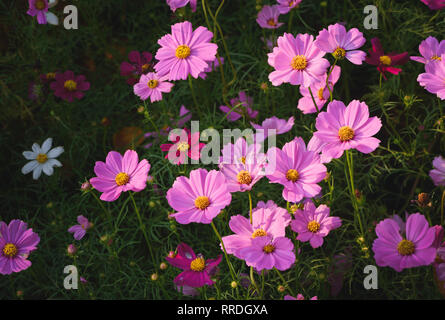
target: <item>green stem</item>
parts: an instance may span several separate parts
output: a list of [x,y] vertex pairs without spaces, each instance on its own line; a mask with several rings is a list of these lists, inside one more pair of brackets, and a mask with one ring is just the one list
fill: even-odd
[[112,217],[110,213],[105,207],[102,202],[97,196],[93,190],[90,191],[92,192],[90,192],[99,204],[105,213],[106,215],[106,219],[107,217],[110,221],[112,218]]
[[311,97],[317,112],[318,115],[319,111],[319,110],[314,97],[312,91],[310,87],[308,87]]
[[332,64],[327,75],[326,82],[326,87],[327,87],[330,94],[330,100],[332,103],[333,98],[333,94],[331,89],[329,85],[329,78],[333,70],[333,69],[337,63],[338,59],[335,59],[334,64]]
[[444,209],[445,193],[445,189],[444,189],[442,194],[441,201],[441,225],[445,224],[444,223]]
[[292,294],[291,295],[295,297],[295,295],[292,289],[291,289],[282,275],[279,271],[279,270],[274,267],[274,269],[277,273],[279,276],[285,287],[287,287],[288,291]]
[[231,275],[233,281],[236,281],[236,274],[230,261],[228,257],[226,249],[221,237],[213,221],[212,220],[211,225],[216,235],[222,246],[226,261],[230,271]]
[[252,211],[252,199],[250,190],[248,191],[249,201],[249,210],[250,224],[254,223],[253,222]]
[[140,228],[142,231],[148,247],[149,249],[150,255],[154,265],[155,261],[155,260],[152,248],[147,234],[145,229],[145,225],[144,225],[138,208],[134,199],[133,193],[131,190],[129,193],[139,221],[140,227]]
[[291,9],[289,17],[288,28],[288,33],[291,33],[292,22],[293,22],[294,11],[295,10]]
[[201,115],[201,111],[198,104],[195,93],[193,86],[191,74],[190,76],[189,74],[188,78],[189,86],[191,90],[192,96],[194,103],[196,109],[200,115],[201,120],[202,119]]
[[350,150],[346,150],[345,153],[346,160],[349,174],[349,177],[347,174],[346,178],[347,180],[349,179],[350,190],[351,200],[354,208],[355,214],[356,217],[359,223],[360,231],[362,236],[364,236],[364,232],[360,214],[355,193],[354,181],[353,170],[353,154],[348,151]]

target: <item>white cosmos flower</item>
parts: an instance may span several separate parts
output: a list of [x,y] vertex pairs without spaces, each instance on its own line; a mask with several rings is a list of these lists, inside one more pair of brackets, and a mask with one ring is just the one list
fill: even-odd
[[24,151],[23,156],[28,160],[32,160],[25,165],[21,170],[23,174],[27,174],[33,170],[33,179],[36,180],[40,177],[42,171],[48,176],[52,175],[54,171],[53,168],[54,166],[61,167],[62,165],[56,158],[64,152],[64,148],[60,146],[51,149],[52,143],[52,138],[47,138],[43,143],[41,147],[35,142],[32,146],[32,151]]

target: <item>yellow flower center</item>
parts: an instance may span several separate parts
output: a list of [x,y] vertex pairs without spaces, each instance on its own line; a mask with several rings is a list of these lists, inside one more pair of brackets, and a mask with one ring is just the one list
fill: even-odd
[[38,10],[43,10],[45,7],[45,2],[42,0],[37,0],[35,3],[35,8]]
[[294,204],[290,206],[290,209],[293,214],[295,214],[295,213],[299,208],[300,210],[300,206],[296,204]]
[[56,74],[52,72],[46,74],[46,79],[49,80],[55,79],[55,76]]
[[210,204],[210,201],[208,197],[204,196],[200,196],[195,199],[195,207],[201,210],[205,210]]
[[255,230],[251,237],[252,237],[252,239],[256,238],[257,237],[262,237],[267,235],[267,232],[264,230],[260,228],[260,229]]
[[267,19],[267,24],[271,26],[276,26],[277,25],[274,19],[272,18],[268,20]]
[[145,72],[149,69],[150,65],[151,64],[145,64],[141,66],[142,71]]
[[313,232],[311,233],[315,233],[318,232],[320,228],[320,224],[316,221],[310,221],[307,226],[308,231]]
[[8,243],[4,246],[3,250],[3,254],[8,257],[12,258],[16,256],[18,252],[17,248],[14,244],[10,243]]
[[299,174],[297,170],[293,169],[289,169],[286,174],[286,177],[288,181],[296,182],[299,178]]
[[39,162],[41,164],[45,163],[48,159],[46,154],[38,154],[36,158],[37,162]]
[[129,178],[128,174],[124,173],[125,172],[121,172],[117,174],[115,178],[115,181],[118,186],[121,186],[127,184],[129,182]]
[[275,251],[275,247],[271,244],[269,244],[263,247],[263,252],[268,253],[268,254],[273,252]]
[[245,164],[246,161],[246,157],[242,156],[239,160],[241,163]]
[[324,92],[325,87],[324,89],[324,87],[320,89],[319,88],[318,95],[318,96],[320,100],[324,100],[323,94]]
[[307,59],[302,55],[297,55],[292,59],[291,66],[294,70],[304,70],[307,66]]
[[205,262],[204,258],[200,257],[198,257],[192,261],[190,265],[190,269],[197,272],[203,271],[205,268]]
[[182,59],[184,59],[191,55],[191,48],[186,45],[181,45],[177,47],[176,52],[175,54],[177,58]]
[[404,239],[401,241],[400,241],[397,247],[397,249],[400,255],[404,256],[413,254],[415,251],[415,247],[414,243],[408,240]]
[[354,138],[354,130],[352,129],[348,126],[344,126],[339,129],[338,134],[339,137],[342,142],[348,141]]
[[66,80],[64,84],[64,88],[69,91],[75,91],[77,88],[77,83],[73,80]]
[[391,65],[392,60],[391,59],[389,56],[380,56],[380,61],[383,65],[387,65],[387,66]]
[[345,49],[344,49],[340,47],[339,47],[331,54],[333,55],[335,59],[341,60],[345,58],[346,53]]
[[237,175],[237,181],[241,184],[245,184],[249,185],[252,181],[252,178],[249,172],[245,170],[241,170]]
[[149,80],[147,84],[149,88],[151,88],[152,89],[157,87],[158,85],[158,80],[154,79],[150,80]]
[[190,147],[190,145],[186,142],[179,142],[177,148],[177,150],[182,151],[180,152],[187,151]]
[[435,55],[431,57],[431,60],[436,60],[441,61],[441,57],[440,57],[436,55]]

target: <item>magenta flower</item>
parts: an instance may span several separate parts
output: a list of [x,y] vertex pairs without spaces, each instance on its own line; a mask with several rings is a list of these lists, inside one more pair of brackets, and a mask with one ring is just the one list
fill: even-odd
[[68,232],[73,234],[75,240],[81,240],[85,235],[87,230],[91,228],[93,224],[89,222],[87,218],[86,218],[82,215],[77,216],[77,220],[79,224],[73,226],[68,229]]
[[210,274],[222,260],[222,255],[219,255],[217,259],[209,259],[205,260],[201,254],[196,255],[192,249],[186,243],[180,243],[177,248],[177,254],[173,257],[166,257],[166,260],[173,266],[184,270],[174,279],[174,283],[178,286],[184,287],[186,286],[194,288],[198,288],[207,285],[211,286],[215,283],[210,279]]
[[152,54],[149,52],[145,52],[145,51],[141,53],[137,51],[131,51],[128,55],[129,62],[125,61],[121,63],[120,70],[120,74],[125,77],[127,77],[127,82],[129,85],[133,85],[137,83],[141,75],[145,74],[151,70],[153,66],[152,59]]
[[266,170],[267,176],[271,183],[281,183],[284,187],[282,194],[283,198],[287,201],[295,203],[299,202],[304,198],[311,198],[320,193],[321,188],[317,183],[321,181],[325,178],[327,170],[325,166],[320,163],[320,158],[315,152],[306,150],[305,144],[302,138],[298,137],[293,140],[285,144],[282,150],[275,147],[270,148],[267,153],[269,163]]
[[197,0],[166,0],[167,4],[169,5],[171,10],[175,13],[176,9],[186,6],[189,2],[192,9],[192,12],[195,12],[197,7]]
[[162,151],[166,151],[169,153],[164,157],[172,163],[178,165],[188,163],[188,158],[195,160],[200,160],[200,153],[205,144],[200,142],[200,133],[198,132],[191,133],[189,129],[185,127],[180,134],[174,134],[174,132],[170,133],[169,140],[174,139],[173,144],[162,144],[160,147]]
[[436,157],[435,157],[432,164],[434,169],[430,170],[429,174],[433,182],[436,186],[445,186],[445,160],[442,156],[438,156]]
[[48,11],[48,1],[46,0],[28,0],[29,6],[29,10],[28,8],[27,14],[31,16],[37,16],[38,25],[39,24],[47,24],[47,19],[46,14]]
[[406,232],[401,233],[401,229],[399,225],[395,220],[388,218],[380,222],[376,227],[376,233],[378,238],[374,240],[372,249],[375,255],[375,259],[378,266],[389,266],[399,272],[406,268],[410,268],[432,264],[436,256],[436,248],[432,247],[435,237],[435,229],[432,227],[430,228],[427,221],[424,216],[419,213],[410,214],[406,222]]
[[146,75],[142,75],[138,83],[134,84],[134,93],[138,96],[144,101],[150,97],[151,103],[162,100],[162,92],[166,93],[170,92],[174,84],[166,81],[167,77],[166,76],[160,77],[155,73],[150,72]]
[[272,236],[266,235],[267,236],[256,237],[251,240],[251,245],[247,247],[241,248],[237,253],[242,256],[248,266],[252,266],[258,271],[265,269],[269,270],[275,267],[277,269],[283,271],[289,269],[294,263],[296,258],[293,251],[294,247],[292,241],[285,237],[279,237],[273,238]]
[[268,54],[268,63],[276,70],[269,74],[269,79],[275,87],[285,83],[289,83],[293,85],[302,85],[308,87],[315,83],[320,81],[320,77],[324,74],[329,66],[329,61],[323,58],[325,52],[317,48],[314,43],[313,36],[308,34],[299,34],[295,37],[289,33],[284,33],[284,35],[279,37],[277,41],[278,47],[273,48],[273,52]]
[[342,24],[336,23],[336,24],[328,26],[328,29],[321,30],[315,41],[315,45],[320,49],[333,55],[336,60],[343,60],[344,58],[348,59],[352,63],[358,65],[362,64],[366,57],[366,53],[360,50],[356,50],[364,45],[366,41],[361,32],[357,28],[353,28],[348,31],[346,29]]
[[397,76],[402,70],[402,69],[394,67],[396,65],[402,65],[409,61],[409,56],[408,52],[404,52],[399,54],[393,53],[385,54],[379,39],[377,38],[371,39],[372,47],[369,51],[369,56],[366,57],[365,62],[369,64],[377,66],[377,70],[382,74],[384,79],[386,80],[386,71]]
[[54,95],[65,100],[69,102],[73,102],[74,98],[79,99],[83,98],[84,92],[90,89],[90,83],[86,81],[85,76],[81,75],[75,76],[74,72],[68,70],[63,73],[57,73],[55,77],[55,81],[50,83],[50,88],[54,91]]
[[252,240],[258,237],[271,236],[272,238],[285,237],[285,230],[289,222],[284,219],[287,209],[276,207],[272,209],[266,208],[258,208],[252,212],[252,225],[249,220],[250,219],[241,215],[231,216],[229,223],[229,227],[235,234],[223,237],[222,240],[227,253],[235,255],[238,259],[244,259],[240,252],[241,249],[252,246]]
[[278,4],[278,9],[281,14],[285,14],[289,12],[292,9],[298,7],[302,0],[277,0]]
[[[339,66],[334,66],[330,75],[328,83],[329,89],[326,85],[326,81],[327,73],[321,77],[319,82],[317,82],[310,86],[311,91],[319,112],[330,98],[329,88],[333,92],[334,86],[340,77],[341,69]],[[297,107],[305,114],[313,113],[317,112],[309,89],[303,86],[299,87],[300,92],[303,97],[299,99],[298,105]]]
[[31,266],[31,261],[27,260],[29,253],[36,249],[40,239],[38,235],[31,228],[27,230],[27,224],[21,220],[15,219],[10,221],[9,226],[4,221],[0,222],[0,274],[8,275],[14,272],[19,272],[25,270]]
[[309,241],[311,246],[315,248],[321,247],[324,241],[323,238],[327,236],[331,230],[339,228],[342,223],[339,217],[330,216],[330,209],[325,205],[321,205],[316,208],[312,201],[310,201],[305,204],[304,209],[299,214],[295,215],[295,219],[291,223],[291,227],[293,231],[298,233],[297,240],[304,242]]
[[253,98],[246,95],[245,91],[240,91],[238,97],[230,100],[231,107],[223,105],[219,107],[220,110],[227,114],[227,120],[232,122],[237,120],[242,117],[246,117],[247,119],[251,120],[255,119],[258,115],[258,111],[251,109],[253,102]]
[[[284,300],[305,300],[304,296],[302,294],[298,294],[296,298],[292,296],[288,295],[286,295],[284,296]],[[318,298],[319,297],[315,296],[311,298],[309,299],[311,300],[318,300]]]
[[195,78],[208,67],[208,63],[214,61],[217,50],[217,45],[210,42],[214,34],[206,28],[201,26],[193,31],[191,22],[185,21],[186,22],[177,23],[171,26],[171,30],[172,34],[168,34],[159,39],[158,43],[161,47],[157,52],[155,58],[160,61],[154,67],[157,73],[161,76],[167,75],[169,80],[184,80],[190,75]]
[[284,119],[280,119],[275,116],[264,120],[261,125],[256,124],[251,121],[251,125],[257,130],[262,129],[264,133],[256,133],[256,139],[254,139],[257,143],[261,143],[263,141],[268,137],[272,135],[276,135],[285,133],[291,130],[294,124],[294,116],[290,117],[287,121]]
[[280,209],[275,212],[277,215],[277,213],[281,214],[285,224],[288,225],[291,221],[292,219],[288,211],[283,209],[284,208],[278,207],[278,206],[273,200],[269,200],[265,203],[264,201],[258,201],[257,205],[255,209],[253,209],[253,212],[259,209],[270,209],[274,211],[275,210],[278,208]]
[[421,86],[422,86],[429,92],[437,95],[441,100],[445,100],[445,54],[442,54],[440,62],[434,63],[429,63],[425,65],[426,73],[423,73],[418,76],[417,80]]
[[425,4],[432,10],[439,10],[445,8],[445,0],[420,0]]
[[332,156],[322,153],[323,146],[324,147],[327,143],[322,141],[314,135],[313,136],[307,146],[307,150],[309,151],[313,151],[318,154],[319,154],[321,163],[328,163],[332,160]]
[[175,218],[178,223],[183,224],[188,224],[192,222],[210,224],[215,217],[221,212],[221,210],[230,204],[232,198],[226,187],[224,175],[222,173],[215,170],[208,171],[202,168],[190,171],[190,178],[182,176],[177,177],[172,187],[167,191],[167,200],[169,204],[177,213],[169,215]]
[[100,199],[104,201],[114,201],[119,198],[121,192],[125,192],[130,190],[136,192],[142,191],[146,187],[146,183],[150,166],[149,162],[145,159],[139,162],[138,155],[134,150],[127,150],[123,156],[119,153],[115,151],[110,151],[106,158],[106,162],[97,161],[94,168],[94,171],[97,176],[90,179],[90,182],[94,188],[103,193],[101,194]]
[[258,14],[256,21],[261,27],[262,28],[270,29],[274,29],[278,28],[284,24],[277,21],[280,14],[280,12],[278,9],[278,5],[271,6],[265,5]]
[[343,102],[335,100],[328,104],[327,111],[319,113],[316,120],[316,127],[317,131],[313,133],[321,142],[326,143],[322,148],[322,153],[333,158],[338,158],[342,156],[344,150],[355,149],[366,154],[372,152],[379,146],[380,140],[373,137],[380,129],[382,125],[380,119],[376,117],[369,117],[368,107],[366,103],[354,100],[346,107]]
[[434,37],[430,36],[422,41],[419,46],[419,51],[422,56],[411,56],[410,59],[421,63],[426,64],[432,62],[437,62],[442,60],[441,56],[445,53],[445,40],[442,40],[439,44],[439,41]]
[[[206,67],[203,72],[201,72],[198,76],[203,79],[205,80],[207,76],[207,73],[218,70],[218,69],[220,65],[217,57],[215,57],[214,61],[208,63],[207,69]],[[222,57],[220,57],[221,65],[224,64],[224,58]]]

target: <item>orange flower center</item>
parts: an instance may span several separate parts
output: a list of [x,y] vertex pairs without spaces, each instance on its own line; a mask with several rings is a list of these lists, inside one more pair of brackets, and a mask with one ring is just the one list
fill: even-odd
[[205,210],[210,204],[210,201],[208,197],[204,196],[200,196],[195,199],[195,207],[201,210]]
[[251,238],[253,239],[257,237],[262,237],[267,235],[267,232],[264,230],[260,228],[260,229],[255,230],[252,235]]
[[381,63],[384,65],[388,66],[391,65],[392,60],[391,59],[389,56],[380,56],[380,58],[379,58]]
[[435,55],[431,57],[431,60],[436,60],[441,61],[442,60],[441,57],[440,57],[436,55]]
[[307,226],[308,231],[313,232],[311,233],[315,233],[318,232],[320,228],[320,224],[316,221],[310,221]]
[[158,85],[158,80],[154,79],[150,80],[149,80],[147,84],[149,88],[151,88],[152,89],[157,87]]
[[117,174],[115,178],[115,181],[118,186],[121,186],[127,184],[129,182],[129,178],[128,174],[124,173],[125,172],[121,172]]
[[263,252],[268,253],[268,254],[273,252],[275,251],[275,247],[271,244],[269,244],[263,247]]
[[56,74],[52,72],[46,74],[46,78],[47,80],[51,80],[55,79],[55,76]]
[[413,254],[415,251],[415,246],[413,242],[405,239],[401,240],[403,241],[400,241],[397,247],[397,249],[400,255],[404,256]]
[[271,26],[276,26],[277,25],[274,19],[272,18],[268,20],[267,19],[267,24]]
[[342,142],[348,141],[354,138],[354,130],[352,129],[348,126],[344,126],[339,129],[338,134],[339,137]]
[[184,59],[191,55],[191,48],[186,45],[181,45],[179,46],[178,46],[175,53],[176,57],[180,59]]
[[142,71],[145,72],[149,69],[150,65],[151,64],[145,64],[141,66]]
[[195,259],[190,263],[190,269],[197,272],[203,271],[205,268],[205,262],[204,258],[200,257],[199,257]]
[[346,54],[346,53],[345,49],[344,49],[340,47],[339,47],[331,54],[333,55],[335,59],[341,60],[345,58]]
[[177,148],[177,150],[182,151],[180,152],[187,151],[190,147],[190,145],[186,142],[179,142]]
[[293,169],[289,169],[286,174],[286,177],[288,181],[296,182],[299,178],[299,174],[297,170]]
[[240,184],[244,184],[248,185],[252,182],[252,178],[249,172],[245,170],[241,170],[237,175],[237,180]]
[[8,243],[4,246],[3,250],[3,254],[8,257],[12,258],[16,256],[18,252],[18,251],[17,247],[13,244],[12,243]]
[[36,158],[37,162],[39,162],[41,164],[45,163],[48,159],[46,154],[38,154]]
[[318,96],[320,100],[324,100],[323,94],[324,92],[325,87],[324,89],[324,87],[320,89],[319,88],[318,95]]
[[75,91],[77,88],[77,83],[73,80],[66,80],[64,84],[64,88],[69,91]]
[[292,59],[291,66],[294,70],[304,70],[307,66],[307,59],[302,55],[297,55]]
[[43,10],[46,6],[45,7],[45,2],[42,0],[37,0],[35,3],[35,8],[38,10]]

